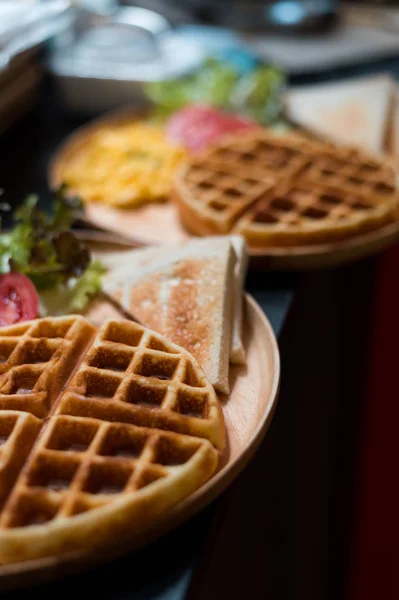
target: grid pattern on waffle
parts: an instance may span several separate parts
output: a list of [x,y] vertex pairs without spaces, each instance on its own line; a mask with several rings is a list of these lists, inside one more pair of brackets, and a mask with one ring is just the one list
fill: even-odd
[[[364,212],[384,205],[389,213],[399,205],[399,195],[397,191],[397,173],[391,165],[383,163],[352,148],[338,148],[331,145],[291,136],[284,137],[272,136],[266,133],[251,133],[229,141],[206,152],[188,166],[177,181],[178,203],[206,219],[208,228],[210,218],[217,230],[231,231],[237,221],[262,223],[266,232],[282,224],[286,226],[293,224],[312,229],[316,220],[328,229],[331,221],[350,219],[355,215],[370,219]],[[192,231],[196,231],[195,214],[187,224]],[[288,194],[283,196],[284,185]],[[306,194],[301,193],[306,186]],[[198,233],[202,232],[198,223]]]
[[74,516],[111,503],[116,497],[140,490],[148,485],[184,469],[197,452],[210,442],[176,434],[119,423],[110,423],[93,419],[83,419],[66,416],[57,416],[52,419],[41,438],[27,467],[23,472],[1,516],[0,528],[12,528],[43,524],[58,518]]
[[207,212],[212,213],[217,218],[228,221],[230,225],[247,209],[253,204],[279,180],[291,177],[303,170],[308,163],[308,157],[303,151],[300,142],[296,147],[271,142],[253,137],[242,136],[233,143],[214,148],[203,157],[192,163],[188,168],[184,176],[184,182],[194,202],[201,204]]
[[185,172],[184,182],[193,201],[198,203],[217,219],[227,221],[230,225],[264,193],[272,187],[278,179],[292,177],[303,170],[309,161],[308,157],[303,151],[300,142],[296,147],[280,144],[276,144],[265,139],[244,136],[233,144],[214,148],[202,158],[192,163]]
[[27,413],[16,411],[0,411],[0,508],[17,478],[19,472],[25,461],[36,439],[42,425],[42,421]]
[[55,320],[47,319],[33,321],[0,329],[0,410],[23,410],[41,418],[46,417],[58,397],[62,387],[71,374],[80,354],[89,341],[94,329],[80,317],[66,317]]
[[309,157],[309,147],[305,141],[293,138],[288,142],[276,137],[272,138],[262,134],[256,134],[252,133],[235,138],[232,142],[225,143],[210,150],[206,157],[206,161],[239,175],[243,167],[261,177],[271,173],[277,177],[283,177],[301,170]]
[[346,190],[350,190],[370,198],[370,202],[374,198],[381,200],[397,193],[397,175],[393,168],[370,158],[362,157],[362,155],[354,151],[341,155],[327,149],[317,156],[313,157],[303,171],[303,176],[312,180]]
[[373,204],[361,195],[355,192],[345,192],[341,189],[306,181],[299,181],[296,183],[280,184],[262,196],[249,217],[254,223],[267,224],[275,224],[279,223],[286,226],[299,225],[305,220],[316,222],[327,218],[333,221],[338,221],[348,217],[355,211],[368,211],[373,208]]
[[190,355],[161,336],[134,323],[111,321],[100,330],[95,342],[77,371],[57,409],[57,413],[79,416],[90,416],[101,419],[127,422],[146,427],[155,427],[208,438],[218,446],[221,438],[215,437],[220,430],[218,401],[214,390]]
[[187,186],[191,194],[211,213],[224,221],[232,223],[263,193],[273,184],[273,180],[267,177],[247,176],[241,179],[239,173],[229,172],[230,168],[216,163],[207,164],[207,169],[201,167],[194,171],[187,173]]
[[[18,538],[28,526],[57,522],[67,527],[64,517],[72,517],[113,503],[128,496],[131,507],[137,506],[137,492],[161,480],[160,496],[178,499],[184,497],[184,489],[194,489],[209,477],[216,467],[218,454],[211,442],[222,447],[224,442],[223,421],[215,392],[192,357],[185,351],[159,335],[129,321],[109,321],[100,330],[82,359],[82,353],[73,356],[78,368],[64,391],[60,391],[47,419],[42,420],[28,413],[10,410],[0,411],[0,529],[15,531]],[[73,320],[69,328],[58,319],[23,325],[20,330],[4,330],[4,338],[14,339],[16,331],[28,340],[46,332],[49,340],[60,338],[51,327],[65,326],[65,338],[73,335]],[[127,407],[126,413],[118,412],[118,405]],[[83,412],[70,410],[73,406],[83,408]],[[156,487],[149,494],[157,494]],[[185,484],[181,484],[182,479],[188,478]]]

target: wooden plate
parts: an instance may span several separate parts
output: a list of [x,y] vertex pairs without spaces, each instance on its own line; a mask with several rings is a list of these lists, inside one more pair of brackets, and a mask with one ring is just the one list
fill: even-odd
[[[280,364],[278,346],[268,319],[254,299],[247,295],[245,301],[244,340],[247,356],[247,366],[232,366],[230,374],[231,392],[229,397],[219,395],[223,409],[227,432],[227,446],[222,458],[221,468],[214,477],[193,494],[175,507],[162,522],[156,523],[139,538],[121,543],[114,547],[106,547],[100,553],[76,552],[57,557],[52,557],[9,565],[0,566],[0,590],[14,589],[53,579],[58,576],[81,571],[91,566],[101,564],[145,545],[171,530],[200,511],[220,494],[241,472],[255,452],[267,431],[275,408],[278,393],[280,374]],[[102,323],[105,317],[114,315],[117,310],[103,301],[96,301],[90,308],[87,315],[93,322]],[[101,249],[101,239],[96,235],[93,240],[96,250]],[[118,246],[106,240],[104,246],[109,249],[117,250]]]
[[[251,267],[274,270],[300,270],[329,267],[353,261],[379,252],[393,244],[399,240],[399,221],[374,231],[338,242],[319,245],[288,247],[250,248]],[[172,204],[151,204],[133,209],[122,209],[91,202],[86,202],[84,221],[100,230],[114,233],[117,238],[123,238],[138,247],[150,245],[163,245],[184,241],[193,237],[182,227],[176,207]],[[78,130],[68,138],[55,155],[50,165],[48,178],[51,187],[55,188],[62,183],[59,172],[60,165],[71,157],[86,141],[88,136],[104,124],[120,123],[134,119],[145,117],[148,111],[127,108],[107,115]]]
[[[266,249],[250,249],[251,267],[274,270],[305,270],[317,268],[325,268],[353,261],[379,252],[392,245],[399,240],[399,223],[395,222],[377,230],[336,243],[320,245],[270,248]],[[144,206],[133,211],[117,209],[88,202],[86,206],[86,218],[89,223],[101,229],[113,232],[117,238],[121,237],[138,247],[142,246],[162,244],[167,245],[186,240],[191,237],[181,226],[175,206],[169,204]]]

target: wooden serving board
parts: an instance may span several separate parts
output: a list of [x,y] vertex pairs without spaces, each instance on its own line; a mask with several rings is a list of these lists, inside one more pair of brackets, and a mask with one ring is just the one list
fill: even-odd
[[[354,261],[379,252],[399,241],[399,222],[395,222],[377,230],[339,242],[319,245],[257,249],[250,248],[250,267],[273,270],[304,270],[330,267]],[[184,241],[192,237],[184,229],[180,223],[176,208],[170,204],[149,205],[133,210],[123,210],[92,203],[87,203],[85,213],[85,217],[88,223],[102,230],[107,230],[114,233],[116,239],[124,238],[126,242],[130,241],[134,246],[139,247],[151,245],[166,245]]]
[[[353,261],[377,253],[390,246],[399,240],[399,221],[368,233],[338,242],[318,245],[287,247],[249,248],[251,267],[272,270],[305,270],[317,268],[325,268]],[[91,202],[85,204],[84,221],[99,230],[112,232],[117,240],[123,239],[136,247],[173,244],[187,240],[192,237],[181,224],[177,208],[171,203],[151,204],[132,209],[122,209]],[[55,154],[49,168],[48,178],[51,187],[56,188],[62,183],[59,172],[59,165],[66,161],[83,145],[91,134],[104,124],[121,123],[126,121],[145,117],[149,110],[126,108],[102,117],[79,129],[66,140]]]
[[[244,468],[257,449],[267,431],[276,405],[280,376],[280,364],[278,346],[269,321],[253,298],[247,295],[245,299],[244,336],[244,343],[247,355],[247,366],[231,366],[230,375],[231,394],[227,396],[219,395],[223,410],[227,433],[227,446],[221,458],[220,468],[215,476],[193,494],[170,511],[166,519],[155,523],[139,537],[118,542],[114,547],[105,547],[101,552],[78,552],[15,564],[0,566],[0,590],[16,589],[47,581],[71,573],[75,573],[111,560],[144,546],[170,531],[197,513],[222,493]],[[106,318],[120,316],[117,310],[105,300],[97,300],[92,303],[85,315],[99,326]],[[96,235],[91,235],[93,251],[119,250],[122,245],[113,244],[106,238]]]

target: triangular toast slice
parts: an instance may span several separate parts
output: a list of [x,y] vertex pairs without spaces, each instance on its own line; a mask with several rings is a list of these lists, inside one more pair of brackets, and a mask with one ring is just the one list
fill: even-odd
[[[222,239],[231,243],[233,247],[235,255],[234,276],[234,293],[232,323],[232,329],[230,353],[230,362],[234,364],[245,364],[245,351],[243,341],[243,292],[249,257],[247,245],[244,238],[238,235],[220,237],[214,236],[212,240]],[[159,268],[160,264],[167,264],[170,260],[170,256],[168,252],[165,248],[155,247],[139,249],[131,251],[125,251],[107,252],[99,254],[102,264],[110,271],[114,271],[125,265],[127,269],[141,269],[149,265],[154,261]],[[190,248],[194,251],[198,244],[202,247],[206,240],[196,240],[179,244],[169,248],[173,251],[174,248],[181,248],[190,244]],[[120,298],[116,292],[115,299]]]
[[243,341],[243,292],[247,270],[249,257],[246,243],[244,238],[238,235],[234,235],[229,237],[235,253],[236,258],[234,270],[234,277],[235,275],[234,286],[233,315],[232,335],[230,353],[230,362],[238,364],[245,364],[245,351]]
[[[234,270],[236,253],[230,239],[221,237],[195,240],[166,248],[155,248],[131,252],[123,264],[110,270],[104,281],[104,290],[145,325],[161,333],[173,342],[187,349],[198,360],[210,382],[221,392],[228,393],[229,389],[228,381],[229,361],[233,335],[232,331],[234,300],[237,290],[236,278]],[[241,352],[238,343],[237,352]]]
[[334,142],[343,143],[360,147],[377,154],[384,152],[384,143],[391,105],[394,86],[393,80],[387,74],[372,77],[351,79],[345,81],[312,85],[289,90],[285,98],[286,112],[289,119],[310,132]]
[[393,94],[393,98],[391,116],[390,122],[387,134],[387,149],[388,154],[392,155],[397,165],[399,161],[399,85],[396,85]]

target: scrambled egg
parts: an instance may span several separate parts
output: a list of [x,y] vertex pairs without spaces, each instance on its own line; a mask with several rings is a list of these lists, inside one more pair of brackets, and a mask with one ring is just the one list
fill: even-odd
[[142,203],[166,200],[169,193],[176,169],[186,153],[183,149],[168,142],[162,128],[153,124],[141,122],[131,122],[118,125],[104,126],[91,134],[78,150],[71,154],[59,168],[59,178],[85,201],[93,201],[120,207],[133,207]]

